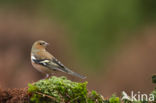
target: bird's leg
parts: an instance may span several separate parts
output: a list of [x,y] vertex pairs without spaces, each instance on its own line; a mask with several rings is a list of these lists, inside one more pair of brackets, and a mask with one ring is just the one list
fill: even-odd
[[44,79],[48,79],[50,76],[51,75],[47,74],[46,75]]

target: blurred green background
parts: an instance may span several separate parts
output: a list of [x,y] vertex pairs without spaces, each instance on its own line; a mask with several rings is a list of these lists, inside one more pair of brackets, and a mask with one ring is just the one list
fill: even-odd
[[[42,39],[50,43],[48,50],[52,53],[65,65],[75,71],[87,76],[88,85],[89,89],[94,89],[101,93],[105,96],[109,96],[113,93],[119,93],[123,90],[127,91],[134,90],[139,90],[143,92],[150,92],[153,88],[151,81],[151,75],[155,73],[156,63],[155,64],[156,56],[156,27],[155,23],[156,17],[156,0],[126,0],[128,1],[120,0],[116,1],[112,0],[81,0],[77,1],[69,0],[0,0],[0,56],[1,54],[0,63],[0,86],[13,88],[14,87],[25,87],[30,82],[36,81],[44,77],[32,68],[30,61],[30,52],[31,46],[34,41]],[[68,77],[75,81],[83,81],[69,75]],[[56,74],[57,75],[66,75],[64,74]]]

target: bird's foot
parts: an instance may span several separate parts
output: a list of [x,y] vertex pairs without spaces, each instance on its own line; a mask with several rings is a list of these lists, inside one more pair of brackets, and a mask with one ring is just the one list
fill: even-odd
[[46,79],[50,78],[50,75],[48,74],[47,73],[44,79]]

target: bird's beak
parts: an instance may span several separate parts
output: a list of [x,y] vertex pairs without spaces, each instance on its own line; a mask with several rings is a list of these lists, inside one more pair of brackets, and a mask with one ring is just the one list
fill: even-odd
[[45,45],[46,46],[48,46],[50,44],[46,42]]

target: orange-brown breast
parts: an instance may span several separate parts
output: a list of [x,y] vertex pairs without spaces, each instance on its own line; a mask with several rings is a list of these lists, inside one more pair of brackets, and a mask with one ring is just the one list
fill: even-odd
[[37,54],[35,55],[39,55],[41,59],[52,59],[53,57],[49,52],[45,51],[40,51],[35,53]]

